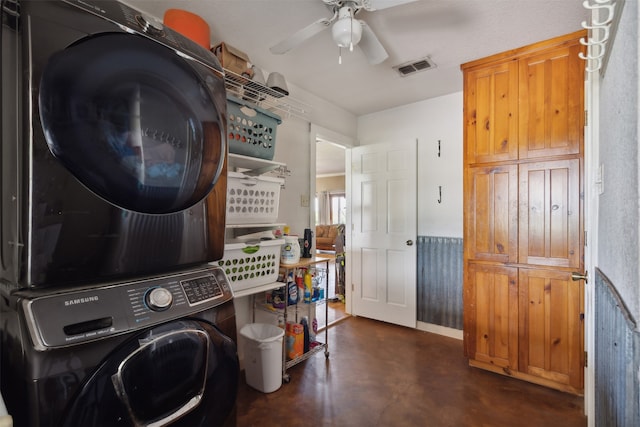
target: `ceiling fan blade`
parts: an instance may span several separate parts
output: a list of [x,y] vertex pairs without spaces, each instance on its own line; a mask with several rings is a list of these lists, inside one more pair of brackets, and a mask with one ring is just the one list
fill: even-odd
[[368,11],[380,10],[401,5],[404,4],[414,2],[418,0],[362,0],[363,8]]
[[388,54],[384,47],[380,42],[373,31],[363,20],[358,21],[362,24],[362,36],[360,42],[356,45],[360,47],[367,58],[368,62],[372,65],[380,64],[381,63],[388,58]]
[[303,43],[303,42],[330,27],[332,22],[337,18],[337,14],[330,19],[323,18],[303,28],[284,40],[271,47],[270,50],[273,54],[283,54]]

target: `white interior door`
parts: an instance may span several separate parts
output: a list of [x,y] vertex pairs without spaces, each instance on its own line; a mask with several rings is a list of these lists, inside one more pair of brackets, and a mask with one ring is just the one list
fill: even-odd
[[363,146],[354,148],[351,154],[351,207],[352,223],[350,252],[353,314],[378,320],[415,328],[417,315],[416,302],[416,280],[417,186],[416,182],[417,162],[417,143],[413,142],[389,143]]

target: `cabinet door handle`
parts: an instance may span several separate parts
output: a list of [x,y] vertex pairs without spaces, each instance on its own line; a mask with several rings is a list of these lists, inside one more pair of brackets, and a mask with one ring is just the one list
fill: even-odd
[[413,244],[413,240],[407,240],[406,243],[407,246],[412,246]]

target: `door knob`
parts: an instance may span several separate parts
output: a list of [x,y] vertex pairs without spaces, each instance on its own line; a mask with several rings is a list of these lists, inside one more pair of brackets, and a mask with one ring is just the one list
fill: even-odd
[[413,241],[411,240],[407,240],[406,243],[407,246],[411,246],[413,245]]
[[584,280],[586,284],[587,282],[588,284],[588,272],[585,271],[584,274],[583,274],[579,272],[572,272],[571,274],[571,278],[573,281]]

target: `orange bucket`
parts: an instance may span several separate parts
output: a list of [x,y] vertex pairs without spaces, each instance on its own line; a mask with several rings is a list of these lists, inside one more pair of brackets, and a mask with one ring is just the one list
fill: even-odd
[[210,48],[210,28],[206,21],[198,15],[192,13],[181,9],[168,9],[164,14],[163,20],[165,25],[187,37],[199,44],[209,51]]

